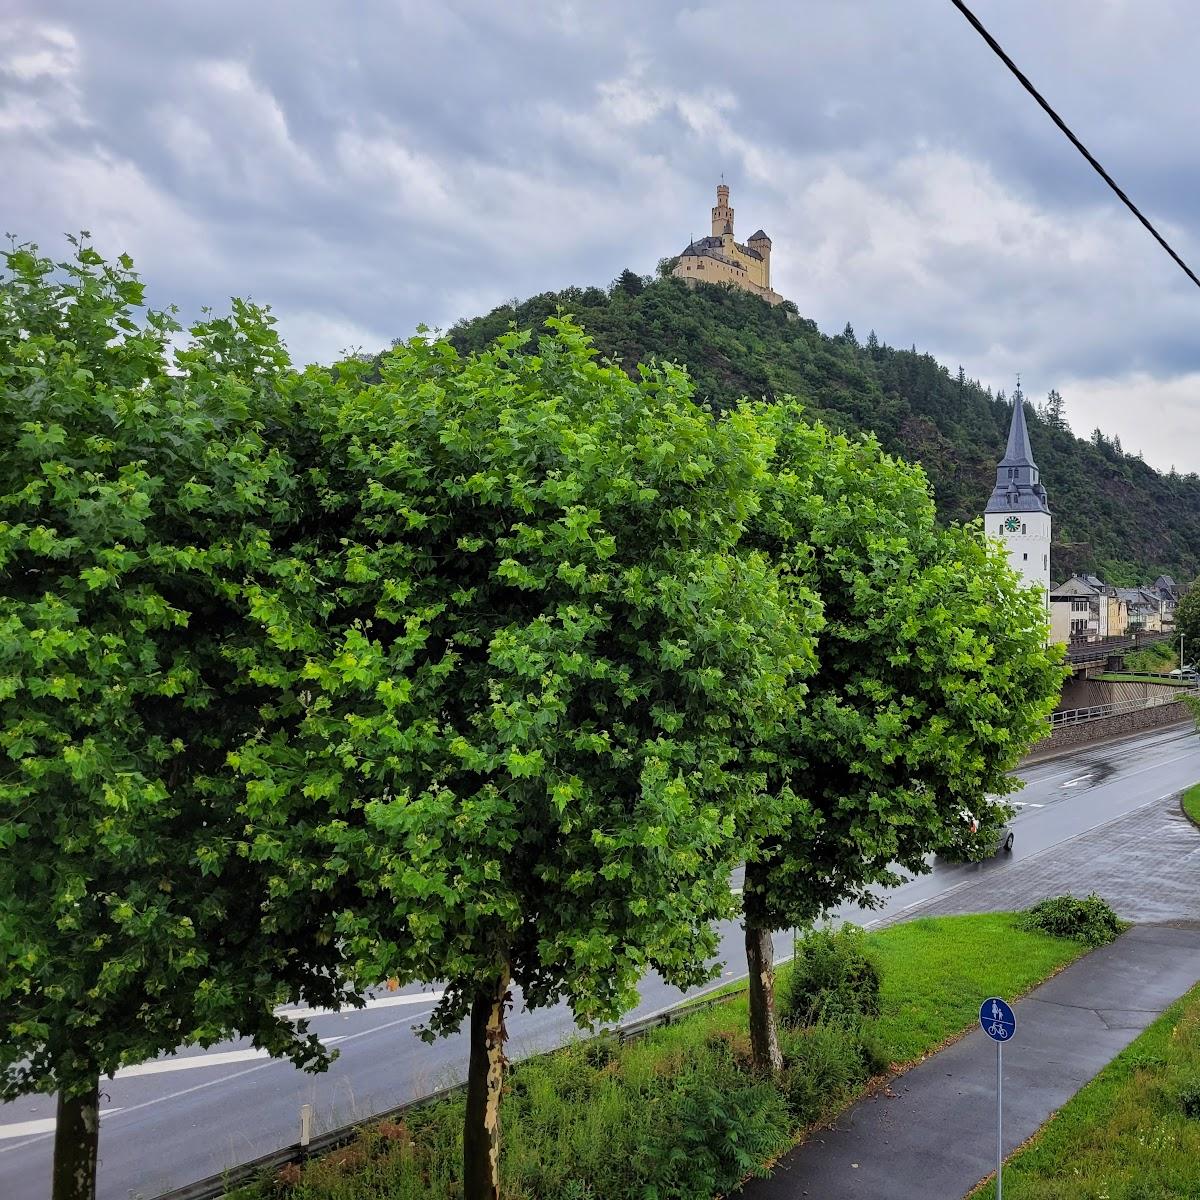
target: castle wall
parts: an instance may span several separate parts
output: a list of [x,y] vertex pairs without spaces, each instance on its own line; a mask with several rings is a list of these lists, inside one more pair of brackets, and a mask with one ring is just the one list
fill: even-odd
[[672,274],[691,284],[706,283],[729,283],[758,295],[773,305],[781,302],[784,297],[761,285],[762,271],[758,272],[758,279],[754,278],[740,259],[729,261],[706,255],[685,255],[680,257]]

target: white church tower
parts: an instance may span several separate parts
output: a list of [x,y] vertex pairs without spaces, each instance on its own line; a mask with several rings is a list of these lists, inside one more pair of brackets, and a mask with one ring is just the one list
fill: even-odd
[[986,534],[1005,542],[1010,564],[1022,577],[1026,584],[1040,586],[1047,608],[1050,583],[1050,552],[1052,521],[1045,489],[1039,481],[1039,471],[1033,459],[1025,417],[1022,395],[1019,389],[1014,393],[1013,410],[1005,455],[998,465],[996,483],[985,510],[984,522]]

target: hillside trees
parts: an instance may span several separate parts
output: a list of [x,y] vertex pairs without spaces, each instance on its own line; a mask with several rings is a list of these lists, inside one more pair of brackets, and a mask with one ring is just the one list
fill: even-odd
[[337,933],[366,979],[444,980],[430,1034],[470,1027],[463,1180],[468,1200],[498,1196],[498,1105],[503,1076],[504,1015],[516,988],[529,1008],[565,1000],[582,1023],[618,1017],[650,967],[680,986],[704,979],[716,943],[711,921],[732,911],[727,875],[738,852],[734,835],[763,788],[750,757],[782,710],[799,699],[796,679],[811,668],[819,610],[812,597],[738,542],[762,490],[769,445],[749,413],[716,423],[692,402],[690,382],[676,368],[646,369],[633,378],[599,363],[578,326],[552,317],[534,355],[524,334],[506,333],[476,356],[460,357],[448,344],[418,337],[381,359],[376,387],[355,364],[306,375],[297,403],[320,426],[322,467],[311,475],[318,520],[295,570],[279,575],[255,600],[271,645],[254,671],[275,688],[273,723],[235,759],[248,779],[255,852],[276,864],[276,888],[303,911],[314,896],[337,893],[343,906]]
[[172,359],[168,343],[179,328],[164,313],[141,314],[142,288],[127,259],[111,266],[78,240],[73,260],[58,267],[26,245],[10,249],[0,281],[0,746],[0,1097],[58,1091],[53,1191],[56,1200],[86,1200],[94,1193],[100,1077],[188,1042],[210,1044],[236,1031],[304,1066],[324,1062],[321,1046],[271,1010],[289,997],[337,1004],[344,996],[328,971],[333,945],[310,912],[288,929],[270,925],[263,875],[239,850],[238,784],[224,758],[257,724],[259,696],[227,655],[250,628],[240,592],[241,579],[270,567],[272,530],[287,514],[293,485],[289,463],[267,436],[283,417],[273,389],[287,365],[265,313],[243,304],[192,329],[192,343]]
[[[943,524],[972,520],[980,514],[994,482],[996,463],[1004,452],[1010,408],[963,371],[948,370],[930,355],[870,342],[860,348],[850,345],[843,335],[825,336],[811,320],[793,318],[794,304],[771,307],[749,293],[718,285],[687,286],[678,279],[656,279],[636,296],[607,295],[599,289],[574,289],[540,295],[455,326],[449,336],[460,352],[482,348],[514,322],[521,328],[536,328],[561,305],[579,320],[602,352],[634,371],[634,364],[659,360],[685,365],[695,383],[697,399],[716,410],[730,408],[744,396],[775,398],[790,394],[802,398],[809,415],[842,432],[874,432],[886,452],[923,465]],[[1200,574],[1200,480],[1194,475],[1171,478],[1122,453],[1106,437],[1097,442],[1074,436],[1052,404],[1050,417],[1031,412],[1029,423],[1034,452],[1055,513],[1054,578],[1061,581],[1076,571],[1094,571],[1113,584],[1144,583],[1165,571],[1185,580]]]
[[922,470],[885,456],[875,440],[851,440],[804,421],[799,405],[787,401],[754,407],[755,418],[776,444],[764,504],[751,523],[751,539],[820,599],[825,618],[805,702],[789,707],[766,747],[775,755],[767,777],[779,825],[747,847],[744,903],[754,1061],[765,1070],[782,1065],[774,1028],[770,931],[809,924],[845,901],[872,905],[872,886],[897,882],[897,870],[924,871],[924,855],[965,837],[964,811],[982,818],[972,846],[977,854],[993,848],[1002,811],[984,798],[1013,790],[1007,771],[1042,730],[1062,685],[1059,651],[1045,648],[1045,616],[1040,596],[1022,589],[1001,551],[972,529],[938,527]]

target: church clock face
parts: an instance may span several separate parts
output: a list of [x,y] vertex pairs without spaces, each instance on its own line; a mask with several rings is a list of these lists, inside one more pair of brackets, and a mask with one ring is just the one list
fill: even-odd
[[1013,534],[1019,531],[1021,527],[1021,522],[1019,518],[1015,516],[1009,516],[1004,523],[1004,528],[1009,534]]

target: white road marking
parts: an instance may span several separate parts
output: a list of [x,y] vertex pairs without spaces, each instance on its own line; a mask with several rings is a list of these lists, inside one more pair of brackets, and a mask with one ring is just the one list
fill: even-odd
[[[226,1065],[258,1059],[265,1059],[270,1056],[266,1050],[254,1048],[240,1050],[168,1057],[119,1069],[114,1078],[123,1079],[145,1075],[162,1074],[183,1070]],[[342,1036],[322,1038],[322,1043],[329,1045],[345,1040]]]
[[[56,1118],[46,1118],[5,1125],[0,1125],[0,1139],[5,1139],[34,1136],[54,1132],[56,1125]],[[109,1115],[122,1111],[119,1107],[100,1111],[101,1119]]]
[[[107,1112],[128,1114],[165,1103],[199,1091],[230,1082],[235,1079],[252,1073],[259,1072],[279,1063],[287,1063],[286,1059],[268,1059],[236,1072],[133,1105],[107,1110]],[[52,1135],[55,1129],[55,1119],[38,1122],[27,1122],[16,1125],[0,1126],[0,1138],[34,1137]],[[353,1041],[407,1023],[408,1018],[401,1018],[337,1039],[344,1042]],[[19,1149],[20,1145],[0,1149],[0,1155],[10,1149]],[[17,1133],[9,1133],[10,1129],[18,1129]],[[36,1127],[30,1133],[30,1126]]]
[[1014,807],[1025,808],[1042,808],[1046,806],[1040,803],[1026,802],[1014,802]]
[[345,1016],[370,1010],[404,1005],[431,1004],[439,1002],[443,995],[442,991],[413,994],[393,995],[385,995],[367,1000],[365,1008],[356,1008],[348,1006],[340,1010],[330,1009],[297,1007],[276,1010],[276,1014],[290,1019],[313,1018],[339,1014]]
[[1091,772],[1063,783],[1059,786],[1062,788],[1072,788],[1092,777]]

